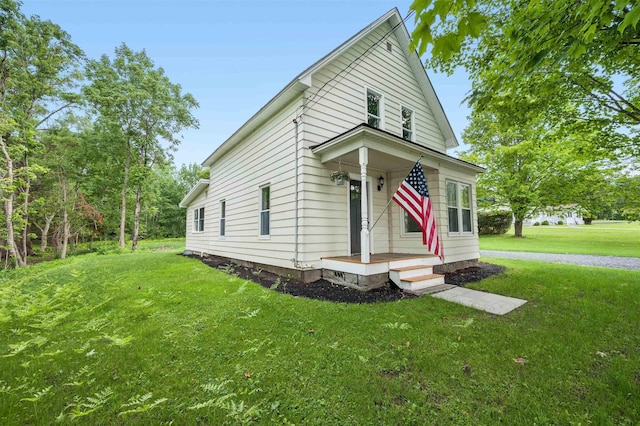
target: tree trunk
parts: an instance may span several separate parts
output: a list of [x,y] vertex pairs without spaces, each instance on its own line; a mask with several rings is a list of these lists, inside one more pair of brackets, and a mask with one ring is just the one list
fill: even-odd
[[522,238],[523,236],[522,232],[523,228],[523,219],[517,219],[516,217],[514,224],[515,232],[514,237],[518,238]]
[[6,172],[4,182],[7,194],[3,204],[5,216],[5,220],[7,229],[7,240],[9,251],[9,255],[14,258],[15,266],[19,267],[26,265],[26,261],[21,255],[18,249],[15,239],[13,222],[12,220],[14,211],[13,206],[13,202],[15,194],[12,188],[14,183],[13,168],[13,162],[7,150],[4,138],[0,135],[0,147],[5,158]]
[[24,227],[22,231],[22,255],[25,262],[28,256],[28,240],[29,218],[29,212],[28,208],[29,202],[30,189],[29,166],[28,158],[25,154],[25,167],[27,172],[26,175],[26,183],[23,194],[24,194],[23,211]]
[[62,229],[63,234],[62,239],[62,246],[60,254],[60,259],[66,259],[68,243],[69,236],[70,230],[70,226],[68,218],[68,204],[67,206],[68,198],[68,187],[66,179],[62,178],[61,183],[63,198],[63,206]]
[[124,248],[125,244],[125,238],[126,216],[126,196],[129,178],[131,151],[130,143],[131,142],[127,141],[126,154],[123,186],[122,190],[121,209],[120,231],[119,240],[119,244],[120,248]]
[[136,251],[137,247],[139,238],[139,223],[141,207],[141,200],[142,186],[143,185],[139,184],[137,189],[136,198],[135,210],[134,215],[134,228],[133,235],[132,250]]
[[62,247],[60,253],[60,259],[66,259],[70,229],[70,225],[68,219],[68,214],[65,208],[63,211],[62,230],[63,228],[62,243]]
[[47,216],[45,214],[45,223],[43,228],[41,228],[41,245],[40,249],[41,253],[45,253],[48,243],[48,233],[52,222],[55,217],[55,214],[54,214]]

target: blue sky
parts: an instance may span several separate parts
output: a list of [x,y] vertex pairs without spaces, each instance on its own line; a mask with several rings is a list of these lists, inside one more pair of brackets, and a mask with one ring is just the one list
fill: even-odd
[[[201,162],[298,74],[380,16],[395,6],[404,17],[412,1],[404,0],[282,0],[278,1],[180,0],[24,0],[22,11],[28,15],[38,15],[61,26],[91,59],[105,54],[112,56],[115,47],[123,42],[136,51],[145,49],[156,65],[163,68],[173,83],[178,83],[198,100],[200,108],[193,112],[200,122],[200,129],[183,132],[183,141],[174,156],[176,164]],[[471,86],[463,72],[450,77],[427,70],[431,80],[460,143],[469,110],[460,103]],[[413,17],[406,21],[411,32],[413,24]]]

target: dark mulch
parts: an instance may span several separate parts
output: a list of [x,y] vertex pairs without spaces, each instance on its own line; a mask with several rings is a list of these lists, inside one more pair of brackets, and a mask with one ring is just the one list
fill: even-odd
[[[328,301],[348,303],[364,303],[387,302],[416,297],[415,295],[406,293],[393,283],[389,283],[384,287],[365,292],[332,283],[323,279],[310,283],[306,283],[290,278],[283,277],[263,270],[249,268],[232,263],[226,258],[215,256],[204,256],[190,255],[189,257],[200,259],[203,263],[243,279],[250,280],[270,289],[295,296]],[[481,262],[476,266],[445,274],[445,283],[462,286],[470,282],[475,282],[503,272],[505,268],[501,266]]]

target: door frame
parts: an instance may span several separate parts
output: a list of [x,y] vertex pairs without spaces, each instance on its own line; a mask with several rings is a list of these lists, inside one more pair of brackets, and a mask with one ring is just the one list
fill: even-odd
[[[351,190],[350,187],[350,182],[347,183],[346,200],[347,214],[346,218],[347,226],[347,247],[349,256],[354,255],[351,251],[351,223],[350,218],[351,218],[350,195]],[[366,183],[366,188],[368,197],[369,227],[372,223],[373,207],[373,194],[372,190],[373,186],[373,177],[368,175],[367,174]],[[373,233],[369,233],[369,245],[371,254],[375,253],[374,246]],[[361,175],[354,173],[349,173],[349,181],[353,180],[362,182]]]

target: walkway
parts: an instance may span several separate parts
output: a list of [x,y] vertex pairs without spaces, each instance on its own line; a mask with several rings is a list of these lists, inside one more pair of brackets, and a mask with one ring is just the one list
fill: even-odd
[[527,302],[526,300],[489,293],[470,289],[463,287],[454,286],[454,288],[440,292],[432,294],[432,297],[437,298],[464,305],[465,306],[485,311],[489,313],[500,315],[504,315],[521,306]]
[[602,267],[637,270],[640,270],[640,258],[589,255],[567,254],[534,253],[530,252],[517,252],[480,250],[481,257],[496,257],[508,259],[515,259],[530,260],[553,263],[559,263],[593,267]]

